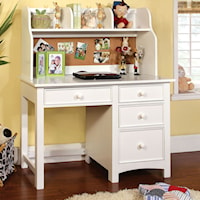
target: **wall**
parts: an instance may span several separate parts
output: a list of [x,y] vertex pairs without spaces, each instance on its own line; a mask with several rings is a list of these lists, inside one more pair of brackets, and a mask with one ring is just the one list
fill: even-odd
[[[20,82],[21,58],[21,42],[24,38],[21,38],[21,9],[26,6],[33,7],[52,7],[52,1],[48,0],[44,1],[36,0],[32,1],[28,0],[21,0],[19,2],[15,16],[14,22],[9,31],[2,37],[6,41],[0,53],[7,56],[7,58],[11,63],[6,66],[1,66],[0,81],[1,79],[0,92],[0,122],[10,128],[15,132],[20,133]],[[172,78],[173,76],[173,6],[173,0],[164,1],[156,0],[152,1],[148,0],[139,0],[129,1],[126,2],[132,7],[148,7],[152,13],[153,26],[158,38],[158,53],[159,75]],[[45,109],[45,144],[58,143],[65,143],[84,142],[85,116],[85,108],[61,108],[57,109]],[[197,119],[200,113],[197,111],[198,101],[191,101],[183,102],[178,101],[174,102],[171,102],[172,123],[171,134],[176,135],[197,133],[200,127],[200,123],[199,123],[193,119]],[[2,2],[1,19],[11,10],[14,4],[18,2],[18,0],[7,1],[3,0]],[[29,111],[30,119],[29,123],[31,132],[30,143],[32,144],[34,140],[33,129],[34,131],[34,109],[33,105]],[[81,3],[83,7],[96,7],[96,2],[87,0],[84,4],[81,0],[77,0],[78,3]],[[75,2],[72,0],[64,1],[59,0],[57,1],[60,6],[64,6],[68,3]],[[112,5],[112,2],[106,0],[102,0],[102,5]],[[16,140],[16,146],[20,146],[20,134],[19,135]],[[167,13],[163,15],[164,11]]]

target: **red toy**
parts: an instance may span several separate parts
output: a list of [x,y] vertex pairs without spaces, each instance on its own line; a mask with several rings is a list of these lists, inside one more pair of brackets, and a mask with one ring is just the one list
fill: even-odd
[[114,26],[117,28],[131,28],[133,24],[133,23],[128,21],[124,16],[126,15],[129,8],[129,6],[122,0],[121,2],[119,1],[115,1],[113,5],[114,19]]

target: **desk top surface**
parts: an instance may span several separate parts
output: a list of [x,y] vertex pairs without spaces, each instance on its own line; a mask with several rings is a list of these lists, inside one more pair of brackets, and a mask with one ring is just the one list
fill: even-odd
[[68,75],[57,77],[41,77],[36,79],[30,80],[25,79],[27,78],[22,78],[21,80],[26,83],[33,86],[34,87],[39,88],[58,87],[76,87],[95,86],[106,86],[110,85],[110,86],[114,85],[135,84],[157,83],[167,83],[172,82],[175,80],[168,78],[161,78],[156,76],[146,75],[142,75],[126,74],[128,75],[124,75],[119,79],[103,79],[97,80],[99,79],[89,80],[84,80],[77,78],[72,75]]

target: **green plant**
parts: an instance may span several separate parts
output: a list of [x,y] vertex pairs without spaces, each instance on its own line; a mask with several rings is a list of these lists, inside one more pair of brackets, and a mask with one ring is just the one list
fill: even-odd
[[[17,5],[17,3],[15,6],[9,14],[5,19],[0,26],[0,36],[2,36],[9,28],[12,24],[13,22],[12,23],[13,18]],[[7,56],[0,56],[0,65],[4,65],[9,63],[9,62],[4,60],[4,58]],[[3,43],[3,39],[1,39],[0,42],[1,45]],[[0,5],[1,7],[1,2]]]
[[41,10],[41,11],[37,9],[36,10],[36,14],[39,15],[44,15],[46,12],[46,10]]

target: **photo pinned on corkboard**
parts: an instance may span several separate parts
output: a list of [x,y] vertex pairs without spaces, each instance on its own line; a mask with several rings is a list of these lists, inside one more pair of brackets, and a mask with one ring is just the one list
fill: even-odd
[[93,58],[94,56],[94,63],[107,63],[109,61],[110,57],[110,52],[103,52],[95,51],[94,54]]
[[87,50],[87,46],[89,46],[85,43],[79,42],[77,42],[76,51],[75,52],[75,56],[74,56],[76,59],[85,60]]
[[95,50],[99,51],[100,50],[105,50],[110,49],[110,39],[108,38],[97,38],[99,39],[95,39]]

